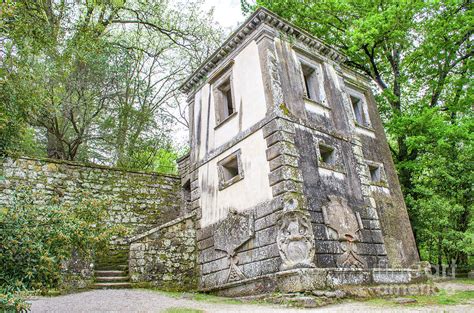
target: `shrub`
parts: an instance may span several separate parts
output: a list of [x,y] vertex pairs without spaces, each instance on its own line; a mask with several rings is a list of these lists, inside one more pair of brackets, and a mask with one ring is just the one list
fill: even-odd
[[0,263],[2,267],[0,274],[0,289],[4,292],[13,292],[21,290],[45,290],[60,286],[67,261],[71,259],[72,255],[77,255],[86,260],[92,260],[95,255],[106,251],[112,237],[124,232],[122,227],[107,225],[107,201],[90,200],[86,195],[75,204],[57,204],[53,203],[41,205],[34,204],[33,198],[22,193],[15,196],[11,206],[0,209]]
[[0,312],[29,312],[30,306],[32,306],[28,303],[21,297],[15,294],[8,292],[4,292],[6,293],[0,293]]

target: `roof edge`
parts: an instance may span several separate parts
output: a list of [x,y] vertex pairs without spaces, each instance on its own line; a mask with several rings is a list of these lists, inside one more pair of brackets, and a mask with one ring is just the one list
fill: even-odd
[[339,63],[345,61],[346,57],[343,53],[325,43],[311,34],[304,30],[283,19],[264,7],[259,7],[247,20],[230,35],[224,43],[193,72],[179,88],[182,92],[187,93],[205,77],[210,71],[216,67],[218,63],[230,53],[248,36],[261,24],[265,23],[287,34],[295,36],[299,40],[311,47],[315,48],[325,56]]

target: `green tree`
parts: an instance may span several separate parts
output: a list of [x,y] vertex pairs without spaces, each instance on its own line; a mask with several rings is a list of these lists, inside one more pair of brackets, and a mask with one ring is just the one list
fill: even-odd
[[0,68],[0,156],[2,157],[7,153],[11,153],[22,149],[22,144],[24,136],[29,132],[25,118],[25,110],[32,105],[28,99],[20,97],[27,86],[22,85],[18,85],[14,88],[5,82],[9,76],[16,76],[20,74],[16,73],[9,73],[5,67],[5,62],[7,51],[11,50],[11,45],[5,37],[7,30],[6,22],[14,16],[14,6],[3,1],[0,5],[0,64],[3,64]]
[[38,145],[43,145],[47,156],[52,158],[99,162],[127,167],[138,150],[150,147],[166,147],[169,143],[169,130],[174,119],[165,108],[175,106],[177,88],[186,75],[206,57],[220,39],[221,32],[208,22],[212,17],[212,12],[205,13],[200,10],[201,0],[183,2],[126,0],[102,1],[78,1],[47,0],[43,1],[26,1],[2,2],[1,12],[0,39],[3,44],[0,61],[0,98],[3,100],[0,115],[2,121],[0,146],[2,154],[13,150],[26,151],[18,145],[18,135],[22,130],[36,129]]
[[[472,136],[472,38],[474,26],[471,1],[393,1],[337,0],[314,1],[304,0],[257,0],[257,4],[267,7],[288,20],[338,48],[348,56],[347,64],[372,78],[402,187],[406,196],[408,207],[418,244],[423,255],[439,263],[455,258],[460,264],[468,264],[467,255],[472,252]],[[248,11],[257,8],[242,0],[242,8]]]

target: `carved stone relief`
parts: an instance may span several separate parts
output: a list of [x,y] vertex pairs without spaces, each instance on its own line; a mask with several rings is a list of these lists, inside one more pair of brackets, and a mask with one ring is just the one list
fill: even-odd
[[229,282],[241,280],[247,278],[238,267],[239,260],[237,254],[237,250],[254,236],[254,218],[252,213],[241,213],[231,209],[227,218],[219,223],[214,233],[214,249],[226,252],[229,260],[229,271],[226,282]]
[[269,70],[270,74],[272,91],[273,95],[273,100],[275,105],[279,105],[284,102],[283,101],[283,97],[281,84],[280,75],[278,71],[278,61],[276,56],[273,51],[269,49],[267,54]]
[[292,210],[288,211],[284,211],[278,218],[278,228],[277,243],[282,261],[280,268],[280,270],[287,270],[295,268],[302,268],[315,267],[313,261],[315,253],[315,244],[313,231],[308,213],[300,210]]
[[358,253],[356,243],[360,241],[359,234],[359,230],[363,228],[360,218],[349,206],[347,200],[341,197],[333,196],[328,196],[329,202],[322,208],[323,216],[327,229],[329,238],[337,240],[341,243],[341,248],[344,252],[337,258],[336,263],[339,268],[364,268],[368,266],[365,261]]

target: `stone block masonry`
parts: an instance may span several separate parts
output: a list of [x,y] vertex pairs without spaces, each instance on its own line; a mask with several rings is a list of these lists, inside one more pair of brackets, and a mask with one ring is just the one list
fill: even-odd
[[17,159],[7,158],[0,161],[0,206],[7,206],[13,198],[14,194],[25,190],[34,195],[34,199],[39,205],[56,197],[60,203],[75,203],[85,196],[100,200],[105,199],[109,200],[111,204],[109,210],[111,224],[119,224],[127,226],[131,230],[130,237],[148,230],[156,225],[160,225],[174,219],[180,215],[180,183],[179,177],[149,173],[127,171],[103,166],[78,164],[74,162],[26,158],[22,157]]
[[86,261],[76,257],[64,264],[67,270],[63,275],[67,288],[85,288],[93,281],[91,261],[97,266],[106,268],[118,265],[129,265],[129,273],[133,282],[150,282],[154,285],[169,289],[191,289],[195,287],[197,279],[196,272],[196,248],[194,215],[183,215],[187,208],[183,200],[180,179],[176,176],[130,171],[95,165],[87,165],[71,162],[43,159],[35,159],[23,157],[18,159],[7,158],[0,161],[0,207],[9,205],[16,193],[27,192],[31,194],[36,204],[41,205],[55,199],[60,203],[72,203],[80,201],[84,197],[109,201],[109,225],[125,225],[130,231],[127,237],[115,239],[112,251],[102,259]]
[[129,267],[129,271],[132,282],[149,282],[153,285],[168,290],[190,290],[195,289],[197,283],[196,262],[196,237],[194,219],[194,214],[190,214],[178,218],[165,224],[152,229],[142,234],[130,239]]
[[[303,30],[297,28],[264,8],[259,8],[230,37],[180,88],[188,95],[190,131],[190,158],[180,160],[183,185],[189,186],[190,210],[196,212],[199,289],[233,296],[272,292],[301,292],[347,286],[418,283],[425,278],[411,280],[411,267],[417,265],[419,257],[390,152],[368,78],[344,65],[345,56]],[[402,273],[379,273],[379,269],[408,270]],[[212,95],[215,89],[227,91],[227,98]],[[227,109],[228,113],[222,122],[221,113]]]

